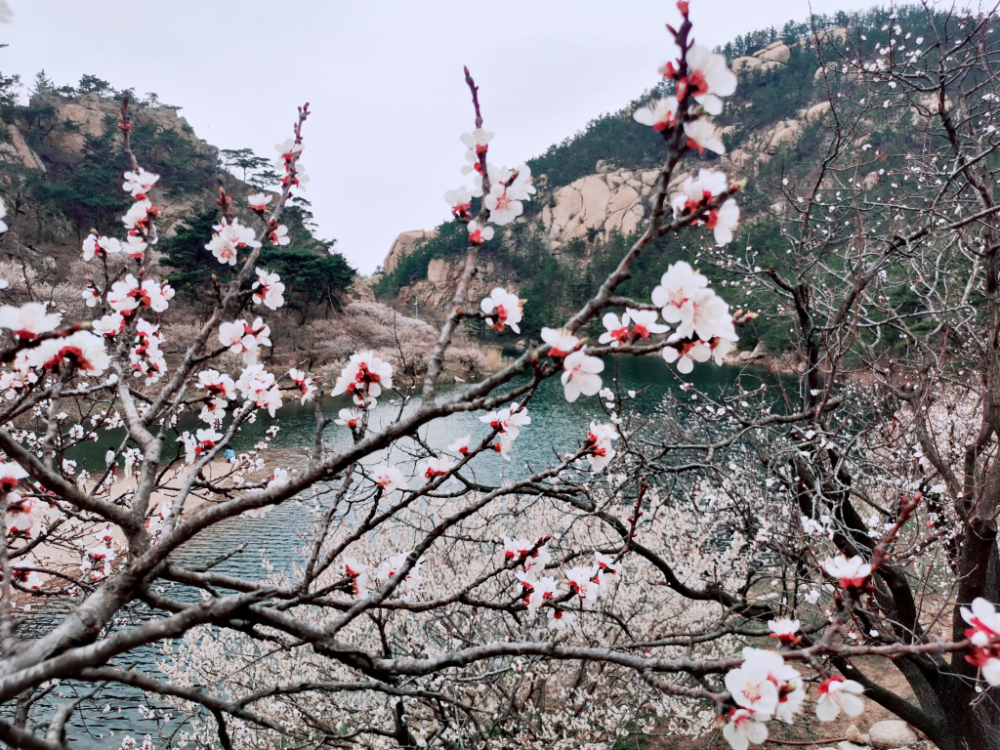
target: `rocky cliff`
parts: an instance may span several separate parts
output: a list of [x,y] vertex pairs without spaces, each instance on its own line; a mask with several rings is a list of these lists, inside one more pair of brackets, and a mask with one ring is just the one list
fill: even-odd
[[[641,229],[649,214],[649,199],[658,178],[659,170],[615,164],[610,159],[597,161],[592,173],[562,185],[549,186],[546,173],[535,176],[539,191],[531,205],[543,208],[516,221],[513,228],[528,226],[537,229],[550,256],[577,270],[589,264],[599,243],[607,243],[615,232],[627,236]],[[728,153],[707,166],[721,169],[735,179],[754,176],[777,152],[794,147],[812,124],[821,122],[831,106],[825,99],[824,73],[833,69],[833,63],[818,68],[814,56],[806,78],[814,91],[801,98],[807,103],[790,116],[748,128],[742,124],[755,105],[754,97],[728,102],[726,115],[717,119],[724,136],[732,145]],[[732,61],[732,70],[757,86],[782,86],[781,69],[800,60],[817,42],[843,44],[849,35],[845,27],[836,27],[789,44],[778,41]],[[428,258],[424,277],[404,284],[395,296],[396,303],[412,308],[415,299],[427,314],[446,313],[464,260],[453,256]],[[492,287],[501,283],[516,291],[520,283],[508,273],[500,257],[482,262],[468,300],[475,303]],[[390,275],[399,265],[399,261],[438,235],[435,231],[413,230],[401,233],[393,243],[382,267]],[[683,172],[674,178],[671,190],[689,175]],[[634,106],[619,114],[630,119]],[[869,184],[877,175],[867,176]]]

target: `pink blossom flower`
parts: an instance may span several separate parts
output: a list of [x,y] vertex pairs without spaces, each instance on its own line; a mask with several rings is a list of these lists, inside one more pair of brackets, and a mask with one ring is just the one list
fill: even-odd
[[272,200],[272,196],[264,193],[256,193],[251,195],[246,198],[251,209],[256,212],[261,213],[265,211],[268,203]]
[[576,618],[573,612],[553,607],[550,611],[550,617],[548,627],[557,632],[565,629],[571,627]]
[[275,383],[274,375],[266,371],[262,364],[254,364],[245,368],[234,385],[243,398],[252,402],[259,408],[266,408],[273,417],[277,408],[282,405],[282,398],[280,390]]
[[252,325],[242,319],[232,322],[222,323],[219,328],[219,340],[222,345],[229,347],[233,353],[242,355],[245,363],[249,365],[255,364],[257,360],[260,346],[270,346],[270,327],[264,324],[262,318],[258,317],[254,321]]
[[602,317],[602,322],[607,331],[599,336],[599,343],[605,344],[609,343],[613,347],[617,347],[621,344],[630,342],[631,336],[631,332],[629,328],[630,322],[630,318],[628,312],[624,313],[619,320],[618,315],[612,312],[608,312]]
[[288,371],[289,378],[296,384],[300,392],[300,403],[304,404],[311,401],[318,389],[312,380],[314,379],[305,372],[293,368]]
[[130,193],[133,198],[137,200],[144,200],[146,195],[159,179],[159,175],[153,174],[146,171],[140,166],[136,171],[129,171],[124,173],[125,181],[122,186],[123,191]]
[[453,217],[466,217],[471,206],[471,195],[467,186],[462,186],[455,190],[450,190],[445,193],[444,198],[451,208]]
[[687,95],[691,95],[710,114],[717,115],[722,113],[722,102],[720,98],[730,96],[736,91],[738,81],[737,77],[728,66],[723,55],[712,52],[702,45],[694,44],[687,53],[686,60],[688,67],[688,76],[677,83],[678,98],[683,99]]
[[454,465],[447,457],[432,457],[425,460],[418,470],[422,469],[423,476],[429,480],[446,475],[452,469]]
[[100,291],[93,282],[88,281],[88,282],[82,293],[82,297],[85,301],[88,308],[96,307],[97,303],[101,300],[101,293]]
[[108,304],[115,311],[127,316],[140,307],[159,313],[165,312],[169,305],[169,300],[174,297],[175,291],[165,281],[162,285],[151,279],[144,279],[140,284],[133,274],[127,274],[124,280],[115,281],[107,295]]
[[104,339],[88,331],[78,331],[66,337],[47,339],[38,346],[28,351],[27,364],[32,367],[40,367],[51,369],[58,367],[68,359],[84,375],[96,377],[102,374],[110,365],[110,357],[105,350]]
[[592,453],[587,455],[587,459],[591,466],[591,470],[596,473],[604,470],[616,454],[612,446],[612,441],[617,440],[619,436],[613,425],[600,424],[596,422],[591,422],[590,429],[585,445],[592,447]]
[[[13,534],[30,538],[35,538],[41,533],[44,513],[47,506],[38,498],[24,497],[18,492],[9,492],[7,499],[8,504],[6,516],[5,532],[8,536]],[[0,484],[5,480],[0,479]]]
[[236,396],[235,385],[232,379],[229,375],[211,369],[198,373],[198,381],[194,384],[197,388],[205,390],[214,397],[232,400]]
[[87,236],[83,243],[83,261],[88,262],[95,257],[106,256],[112,254],[118,254],[122,252],[122,247],[121,243],[118,239],[101,236],[92,233]]
[[365,565],[361,563],[352,557],[343,558],[344,571],[347,576],[352,579],[350,592],[352,596],[357,597],[364,595],[366,593],[368,576]]
[[801,637],[796,635],[800,629],[800,621],[796,619],[783,618],[769,621],[768,628],[771,632],[770,638],[779,638],[782,645],[791,645],[796,644],[801,641]]
[[138,260],[142,259],[148,246],[146,241],[140,236],[129,234],[126,239],[126,243],[122,245],[122,249],[130,259]]
[[133,204],[122,218],[123,224],[130,233],[137,232],[144,233],[148,231],[150,218],[159,215],[159,210],[154,207],[152,203],[148,200],[138,200]]
[[824,569],[831,577],[839,579],[841,588],[860,587],[871,573],[872,569],[870,564],[866,563],[860,555],[856,555],[848,560],[841,554],[836,558],[827,558],[822,564]]
[[523,164],[512,170],[502,169],[498,180],[507,186],[507,194],[513,200],[530,200],[530,196],[537,192],[534,186],[530,168],[527,164]]
[[537,579],[533,573],[517,571],[514,575],[519,579],[522,590],[522,601],[527,607],[529,618],[534,619],[537,609],[553,599],[557,589],[557,584],[554,578],[548,577]]
[[486,322],[496,331],[502,333],[505,326],[509,326],[516,333],[520,333],[519,323],[522,319],[522,310],[523,302],[514,294],[508,292],[504,289],[499,287],[493,289],[489,297],[484,298],[481,302],[481,310],[488,315]]
[[633,334],[638,336],[641,339],[646,339],[652,334],[661,334],[669,331],[669,327],[658,322],[658,315],[656,311],[650,310],[639,310],[627,307],[626,314],[632,320]]
[[724,202],[718,210],[710,211],[704,226],[713,230],[717,245],[721,248],[733,240],[733,233],[739,224],[740,210],[736,201],[731,198]]
[[509,193],[506,185],[499,181],[492,184],[489,194],[484,197],[484,205],[490,212],[490,221],[500,226],[508,225],[523,213],[523,203],[519,200],[515,200]]
[[363,407],[368,405],[367,399],[376,399],[381,395],[383,386],[388,389],[393,388],[392,377],[392,367],[390,363],[383,361],[371,352],[365,352],[353,355],[337,380],[331,395],[337,396],[345,393],[354,397],[356,405]]
[[460,137],[461,142],[467,146],[468,150],[465,155],[465,159],[470,164],[474,164],[478,162],[481,156],[486,154],[488,150],[488,145],[494,136],[493,132],[488,132],[481,128],[479,128],[470,133],[463,133]]
[[0,462],[0,488],[10,490],[18,486],[20,480],[28,477],[28,473],[21,465],[11,462]]
[[727,179],[724,173],[705,169],[700,169],[697,178],[690,176],[682,183],[681,192],[672,196],[671,203],[675,214],[679,216],[691,214],[700,207],[709,203],[717,196],[726,191],[728,187]]
[[600,583],[598,577],[598,569],[595,567],[573,567],[565,573],[570,590],[578,594],[581,599],[589,601],[595,601],[598,595]]
[[655,131],[662,132],[676,125],[676,116],[679,102],[675,96],[669,96],[650,103],[649,105],[636,109],[633,115],[634,119],[641,124],[653,127]]
[[469,444],[471,435],[466,435],[455,439],[448,447],[448,450],[457,452],[463,455],[467,454],[470,448]]
[[254,304],[263,304],[271,310],[276,310],[284,304],[283,295],[286,286],[280,281],[279,275],[258,267],[255,271],[258,278],[251,287],[254,291],[252,297]]
[[390,467],[384,464],[376,465],[372,470],[373,481],[387,494],[397,489],[404,490],[408,488],[404,477],[400,470],[395,467]]
[[[769,720],[771,714],[783,722],[792,723],[796,714],[800,711],[805,698],[805,693],[801,676],[795,668],[785,663],[783,657],[776,652],[748,647],[742,651],[744,662],[739,671],[733,669],[732,688],[727,674],[726,684],[738,705],[764,717],[764,721]],[[765,684],[770,684],[775,689],[773,694]],[[734,688],[745,692],[733,693]],[[756,682],[762,678],[764,682]]]
[[755,713],[743,708],[729,711],[728,721],[723,728],[723,735],[733,750],[747,750],[751,742],[755,744],[762,744],[767,740],[768,734],[767,724],[757,720]]
[[279,246],[286,246],[290,243],[291,239],[288,235],[288,228],[284,225],[272,225],[269,227],[268,238],[272,245]]
[[991,639],[1000,637],[1000,614],[996,613],[994,605],[982,597],[978,597],[972,601],[971,610],[963,606],[960,611],[963,618],[972,628],[965,630],[965,636],[971,639],[974,644],[981,647],[988,645]]
[[571,403],[575,402],[581,394],[588,396],[593,396],[602,388],[602,382],[598,373],[603,372],[604,366],[603,360],[585,354],[586,347],[568,354],[563,361],[564,371],[561,377],[561,381],[564,387],[564,395],[567,401]]
[[864,693],[864,688],[860,683],[837,676],[830,676],[818,688],[820,696],[816,706],[816,716],[821,721],[834,721],[842,710],[849,717],[859,716],[864,711],[864,703],[860,696]]
[[14,337],[23,341],[32,341],[42,334],[52,331],[57,328],[61,321],[61,313],[47,313],[47,307],[44,303],[34,302],[29,302],[19,307],[8,305],[0,306],[0,329],[8,329]]
[[510,454],[513,449],[513,442],[507,434],[500,434],[496,443],[494,443],[493,448],[496,453],[500,454],[503,459],[507,461],[511,461]]
[[224,218],[220,224],[213,227],[216,233],[205,247],[223,264],[235,265],[239,250],[247,247],[260,248],[260,243],[255,240],[255,233],[252,228],[241,225],[238,219],[234,219],[231,225]]
[[338,417],[334,423],[349,427],[352,430],[358,426],[363,415],[361,412],[355,409],[348,409],[344,408],[339,410]]
[[684,131],[689,149],[696,150],[703,154],[706,149],[721,155],[725,153],[726,149],[719,132],[713,124],[703,119],[699,119],[684,123]]
[[494,233],[493,227],[488,226],[482,227],[474,220],[469,222],[467,228],[469,236],[469,242],[473,245],[480,245],[485,242],[492,240]]
[[566,329],[555,329],[543,327],[541,333],[541,337],[544,342],[550,346],[548,356],[556,358],[566,357],[570,352],[574,351],[581,341]]
[[95,320],[92,324],[94,331],[104,336],[116,336],[120,333],[125,330],[125,319],[122,314],[113,312]]
[[695,335],[703,341],[708,341],[717,335],[733,338],[735,334],[732,325],[732,317],[729,312],[728,304],[711,289],[701,289],[695,293],[680,310],[680,320],[674,336],[685,338]]
[[[668,364],[676,361],[678,373],[687,374],[693,371],[695,362],[707,362],[711,356],[711,348],[699,341],[682,341],[666,347],[662,351],[662,357]],[[676,334],[670,338],[676,338]]]
[[680,261],[671,265],[661,278],[661,283],[652,290],[652,302],[661,308],[661,315],[666,322],[676,324],[690,317],[693,311],[689,311],[694,296],[708,285],[708,280],[700,273],[696,271],[686,261]]
[[723,365],[728,354],[735,349],[736,343],[736,334],[734,329],[732,338],[717,335],[707,343],[711,351],[711,355],[717,365]]
[[777,685],[769,679],[769,666],[756,649],[750,649],[743,664],[727,673],[724,682],[734,701],[741,707],[754,712],[755,714],[770,717],[775,712],[778,702],[778,692]]

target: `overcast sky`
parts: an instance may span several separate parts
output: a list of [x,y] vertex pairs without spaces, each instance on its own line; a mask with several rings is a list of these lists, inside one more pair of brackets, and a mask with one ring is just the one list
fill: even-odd
[[[83,73],[94,74],[118,87],[158,93],[162,102],[179,105],[198,136],[221,148],[250,148],[272,159],[275,145],[290,135],[297,105],[309,100],[314,113],[306,125],[303,161],[311,178],[305,197],[313,201],[321,238],[337,238],[340,251],[363,273],[373,272],[400,231],[433,227],[450,215],[442,194],[462,184],[463,147],[457,137],[472,128],[472,112],[461,66],[468,65],[479,86],[485,127],[495,133],[490,160],[514,166],[581,129],[592,117],[619,109],[657,81],[656,68],[675,55],[663,25],[679,18],[674,3],[657,0],[513,0],[502,2],[301,0],[297,3],[268,0],[173,0],[167,3],[110,0],[8,0],[14,22],[0,25],[0,41],[11,45],[0,53],[0,71],[20,74],[27,84],[41,68],[58,84],[75,84]],[[808,17],[808,0],[691,0],[696,39],[710,48],[745,32]],[[862,9],[874,3],[849,0],[811,0],[815,12]]]

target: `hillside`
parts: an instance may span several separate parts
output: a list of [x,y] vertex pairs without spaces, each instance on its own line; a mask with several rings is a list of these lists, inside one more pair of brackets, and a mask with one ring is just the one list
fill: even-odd
[[[80,296],[81,280],[102,270],[82,260],[81,244],[90,231],[122,237],[120,218],[131,204],[120,185],[128,164],[117,127],[122,93],[94,76],[83,76],[78,86],[55,87],[41,72],[34,83],[27,106],[14,97],[15,78],[0,74],[0,195],[8,206],[10,230],[0,238],[0,276],[11,284],[3,292],[3,303],[42,300],[73,318],[87,320],[95,314]],[[240,221],[258,227],[261,221],[245,205],[249,193],[268,190],[277,183],[268,160],[247,150],[223,151],[200,139],[176,107],[161,105],[153,95],[132,105],[132,146],[140,165],[162,177],[150,196],[162,213],[156,222],[160,241],[146,253],[146,272],[168,279],[183,304],[172,306],[160,324],[180,335],[167,336],[175,350],[166,352],[168,362],[181,354],[189,337],[212,310],[212,276],[226,282],[232,268],[220,265],[205,248],[218,218],[217,194],[221,185],[232,198]],[[281,218],[289,230],[290,244],[263,248],[259,265],[279,274],[285,286],[285,306],[269,317],[274,345],[269,351],[270,364],[318,370],[338,366],[357,348],[377,349],[404,370],[413,347],[432,341],[437,331],[425,323],[403,320],[389,308],[376,304],[372,293],[337,250],[334,241],[316,237],[309,202],[295,196]],[[482,352],[458,346],[449,371],[467,377],[489,367]],[[404,335],[410,348],[404,353],[396,344],[397,335]]]
[[[909,29],[926,28],[927,19],[921,7],[873,11],[814,18],[814,26],[791,21],[783,27],[751,32],[720,48],[740,77],[740,86],[716,121],[723,133],[728,153],[686,160],[671,187],[680,183],[691,169],[709,167],[723,170],[734,179],[748,178],[747,191],[740,196],[743,225],[731,248],[752,248],[760,266],[787,264],[780,229],[782,178],[807,179],[815,170],[829,141],[829,95],[844,97],[846,107],[865,97],[835,63],[826,61],[857,57],[876,58],[878,46],[889,46],[896,22]],[[655,131],[633,120],[634,109],[673,90],[665,82],[612,114],[595,119],[580,132],[529,161],[538,191],[519,219],[484,247],[478,276],[469,297],[472,303],[496,284],[516,290],[533,312],[521,326],[530,335],[591,295],[644,224],[664,142]],[[464,234],[453,221],[433,229],[403,232],[390,250],[375,290],[379,299],[411,311],[415,298],[424,311],[444,312],[460,270],[460,256],[464,251]],[[641,259],[641,279],[627,281],[623,293],[643,295],[671,262],[683,257],[697,263],[699,251],[708,247],[697,234],[685,236],[692,249],[672,238],[660,242],[659,253]],[[784,350],[786,339],[775,316],[764,316],[754,331],[745,330],[739,348],[752,349],[759,341],[772,351]],[[881,189],[879,172],[871,167],[857,177],[873,199]],[[885,122],[871,121],[871,143],[883,132],[886,144],[895,136]],[[735,281],[718,263],[703,270],[719,284]],[[491,342],[498,337],[482,326],[474,333]]]

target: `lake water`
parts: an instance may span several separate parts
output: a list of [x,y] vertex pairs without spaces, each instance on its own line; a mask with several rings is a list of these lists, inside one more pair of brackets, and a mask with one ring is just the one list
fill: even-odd
[[[253,579],[258,576],[263,555],[279,570],[289,569],[295,561],[302,534],[309,533],[310,516],[299,502],[287,502],[260,519],[236,518],[213,527],[188,542],[175,556],[183,565],[203,562],[248,541],[247,550],[220,565],[214,570]],[[469,473],[487,483],[506,477],[516,478],[528,472],[526,464],[537,470],[551,462],[552,452],[576,449],[585,437],[591,419],[607,420],[597,399],[582,397],[574,404],[566,403],[558,378],[543,382],[528,408],[532,422],[519,436],[510,463],[493,453],[481,455],[472,461]],[[155,722],[142,719],[136,706],[148,704],[140,692],[116,685],[85,705],[85,718],[77,710],[67,729],[69,741],[79,748],[118,748],[123,735],[157,734]],[[675,399],[689,401],[692,394],[681,392],[680,383],[659,357],[607,359],[603,385],[614,388],[616,379],[623,392],[636,391],[632,406],[654,431],[657,420],[676,412]],[[246,425],[234,447],[238,452],[251,448],[275,424],[281,428],[270,444],[275,454],[294,464],[295,453],[304,455],[314,441],[315,407],[288,401],[273,420],[265,414],[252,425]],[[760,369],[699,365],[687,380],[698,389],[710,395],[726,390],[740,378],[740,386],[747,391],[757,388],[768,375]],[[420,433],[431,447],[442,452],[457,437],[471,433],[473,440],[483,438],[488,427],[478,420],[482,412],[456,414],[426,426]],[[157,647],[149,647],[121,658],[115,666],[156,672]],[[107,442],[85,446],[74,457],[93,471],[102,471]],[[327,444],[334,448],[350,441],[348,429],[332,423],[327,430]],[[376,423],[393,419],[400,407],[384,397],[374,412]],[[23,634],[43,632],[51,626],[53,614],[34,616]],[[325,414],[334,415],[350,403],[345,399],[327,399],[322,403]],[[468,386],[459,384],[441,387],[438,400],[446,400]],[[174,588],[169,593],[179,599],[193,598],[195,594]],[[69,682],[59,687],[70,696],[76,687]],[[407,406],[408,412],[420,405],[416,400]],[[99,712],[106,705],[111,705],[108,713]],[[141,607],[137,616],[149,616]],[[82,685],[82,694],[94,686]],[[179,720],[175,714],[173,729]]]

